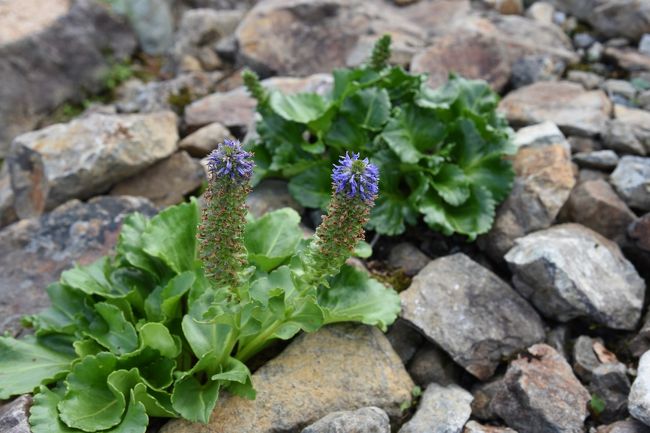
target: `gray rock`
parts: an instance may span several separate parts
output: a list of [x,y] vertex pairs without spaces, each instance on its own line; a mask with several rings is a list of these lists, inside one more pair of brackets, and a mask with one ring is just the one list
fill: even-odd
[[498,417],[493,404],[494,398],[501,390],[504,386],[504,376],[498,376],[487,382],[481,382],[475,385],[472,389],[473,400],[471,405],[472,411],[472,416],[484,421],[489,421],[497,419]]
[[614,114],[616,119],[630,126],[635,136],[645,147],[646,151],[650,151],[650,112],[641,109],[631,108],[618,104],[614,106]]
[[604,49],[603,56],[608,61],[618,65],[621,68],[632,73],[639,72],[650,71],[650,56],[640,53],[634,49],[626,48],[608,47]]
[[409,362],[407,369],[416,384],[423,388],[427,386],[431,383],[436,383],[442,385],[455,384],[460,376],[458,369],[452,360],[441,350],[428,342],[420,347]]
[[4,433],[31,433],[30,425],[28,420],[29,414],[29,409],[32,403],[32,398],[28,395],[23,395],[10,402],[0,406],[0,430]]
[[[281,354],[258,369],[252,377],[257,393],[256,400],[247,400],[229,395],[221,396],[209,424],[201,428],[212,433],[272,433],[280,431],[298,431],[332,412],[375,406],[385,411],[394,423],[401,415],[400,405],[411,403],[411,392],[414,385],[383,333],[374,327],[346,324],[325,327],[314,333],[300,335]],[[161,433],[195,433],[197,425],[184,420],[174,420],[162,428]]]
[[543,340],[544,334],[543,325],[536,312],[513,290],[497,276],[465,255],[460,253],[434,260],[415,276],[409,289],[401,293],[402,307],[401,317],[412,323],[470,373],[482,380],[491,377],[500,361],[533,343]]
[[151,55],[160,55],[165,54],[172,45],[174,30],[174,19],[170,0],[112,0],[111,4],[115,11],[127,16],[129,22],[135,31],[140,45],[144,52]]
[[608,425],[600,426],[596,429],[596,433],[650,433],[650,428],[642,423],[638,421],[631,419],[627,419],[629,420],[618,421]]
[[580,169],[578,176],[578,183],[597,180],[601,180],[608,181],[608,174],[602,171],[589,169]]
[[4,294],[0,300],[0,333],[7,331],[15,335],[20,331],[20,319],[23,315],[36,313],[49,304],[44,288],[59,279],[61,272],[74,264],[87,265],[111,251],[118,236],[125,214],[138,211],[150,216],[156,212],[153,206],[147,199],[128,197],[111,197],[102,196],[83,203],[73,200],[38,218],[19,221],[4,228],[0,233],[0,293]]
[[602,132],[611,113],[611,104],[605,93],[599,90],[595,91],[586,91],[580,85],[567,81],[543,81],[526,86],[509,93],[500,103],[499,110],[503,112],[511,123],[522,126],[548,121],[556,123],[565,133],[586,136],[593,136]]
[[645,211],[650,210],[650,158],[639,157],[635,156],[623,156],[615,170],[610,176],[610,181],[624,201],[632,208],[639,209]]
[[13,190],[11,187],[11,181],[7,163],[3,163],[0,169],[0,228],[17,220],[17,216],[14,207],[14,195]]
[[613,95],[620,95],[626,99],[631,100],[635,97],[637,90],[629,81],[616,79],[608,79],[601,84],[601,88],[611,97]]
[[416,274],[429,263],[431,259],[411,243],[403,242],[391,248],[388,259],[388,264],[393,267],[399,268],[408,276],[412,276]]
[[641,108],[647,111],[650,109],[650,90],[645,90],[640,92],[637,98],[637,102],[640,107]]
[[589,393],[579,382],[562,356],[553,350],[550,346],[539,344],[528,349],[528,354],[514,361],[509,365],[504,381],[504,387],[495,395],[494,407],[499,416],[506,421],[507,425],[521,433],[575,433],[583,431],[583,422],[588,415],[587,404],[590,399]]
[[474,421],[469,421],[465,426],[463,433],[517,433],[516,431],[506,427],[502,427],[482,425]]
[[179,144],[179,148],[186,151],[194,157],[205,157],[221,143],[226,139],[232,139],[234,138],[226,127],[219,123],[215,122],[203,127],[182,139]]
[[[0,87],[0,158],[6,157],[11,141],[15,136],[32,129],[55,108],[67,101],[81,102],[88,92],[97,92],[105,86],[105,76],[109,72],[111,61],[105,53],[110,51],[113,61],[120,61],[129,57],[136,45],[135,39],[125,22],[109,12],[108,8],[93,0],[77,0],[66,14],[42,28],[37,28],[18,39],[0,45],[0,75],[4,84]],[[0,17],[0,28],[5,26]]]
[[614,170],[619,161],[619,157],[613,150],[599,150],[598,151],[588,152],[580,152],[573,155],[573,160],[581,167],[591,168],[608,171]]
[[399,433],[460,433],[471,414],[471,409],[472,395],[462,388],[456,385],[449,385],[445,387],[432,383],[427,388],[423,394],[418,408],[413,418],[404,425],[399,431]]
[[368,407],[359,409],[355,411],[341,411],[332,413],[322,418],[315,423],[304,429],[300,433],[390,433],[390,425],[388,415],[381,409],[374,407]]
[[647,352],[640,358],[637,372],[637,376],[632,385],[628,400],[628,409],[631,415],[648,426],[650,426],[650,352]]
[[420,333],[412,327],[409,323],[399,317],[390,328],[386,335],[392,346],[402,361],[406,365],[411,360],[422,344],[424,339]]
[[553,24],[554,8],[552,4],[542,1],[536,1],[530,5],[526,11],[525,15],[529,18],[542,23],[549,24]]
[[650,213],[647,213],[641,217],[628,227],[628,235],[630,239],[634,242],[635,246],[644,251],[650,252]]
[[637,335],[630,341],[628,346],[631,353],[633,357],[638,357],[642,356],[645,352],[650,350],[650,315],[646,314],[643,320],[643,324]]
[[604,79],[599,75],[592,72],[583,71],[577,70],[570,70],[567,75],[567,80],[581,84],[586,90],[591,90],[599,88],[602,83]]
[[640,317],[645,288],[645,284],[632,265],[623,256],[618,246],[590,229],[577,224],[564,224],[530,234],[517,240],[513,249],[504,257],[513,273],[513,282],[518,291],[532,302],[544,315],[563,322],[578,317],[584,317],[614,329],[633,330]]
[[286,181],[274,179],[265,179],[247,196],[247,205],[249,210],[254,217],[259,217],[268,212],[286,207],[289,207],[301,214],[304,210],[300,204],[296,202],[289,192]]
[[150,200],[157,206],[162,208],[183,202],[185,196],[199,188],[203,182],[207,180],[206,173],[199,161],[190,157],[186,152],[181,151],[153,165],[134,176],[119,182],[110,190],[110,195],[121,195],[145,197]]
[[15,208],[20,219],[39,215],[72,198],[86,198],[107,190],[113,184],[134,174],[171,154],[176,150],[178,137],[176,126],[176,117],[171,111],[141,115],[113,115],[93,114],[85,118],[80,118],[66,124],[56,124],[40,130],[21,135],[14,140],[8,161],[15,198]]
[[586,49],[590,47],[597,40],[593,36],[588,33],[581,32],[574,34],[573,39],[574,46],[577,48]]
[[624,364],[619,362],[602,364],[593,370],[589,390],[591,394],[599,397],[605,404],[605,408],[599,415],[599,419],[604,422],[612,422],[627,416],[627,405],[628,395],[630,391],[630,382],[627,376],[627,369]]
[[648,55],[650,56],[650,34],[646,33],[641,38],[638,45],[638,51],[643,54]]
[[646,155],[646,149],[636,136],[633,126],[618,119],[607,120],[605,131],[604,129],[602,136],[604,147],[622,153],[637,155]]
[[566,139],[569,143],[572,153],[589,153],[603,149],[599,140],[593,138],[585,137],[574,136],[570,136]]
[[558,79],[565,69],[565,63],[555,60],[553,57],[545,55],[530,55],[518,59],[512,66],[511,83],[514,88],[518,88],[532,84],[538,81],[554,81]]
[[581,336],[576,339],[573,348],[573,369],[577,376],[581,378],[584,382],[588,383],[592,380],[593,371],[603,363],[598,358],[594,350],[594,343],[597,341],[587,336]]
[[566,325],[561,324],[548,331],[545,343],[549,345],[566,359],[569,359],[568,353],[569,329]]

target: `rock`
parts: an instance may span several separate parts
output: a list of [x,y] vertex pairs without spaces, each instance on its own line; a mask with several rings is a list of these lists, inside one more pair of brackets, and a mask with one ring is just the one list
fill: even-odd
[[422,28],[429,38],[446,34],[463,27],[467,26],[467,21],[473,19],[474,15],[472,9],[470,0],[421,0],[406,7],[398,8],[392,12],[398,14],[409,22]]
[[0,300],[0,333],[7,331],[16,335],[20,329],[20,318],[26,314],[35,314],[49,304],[44,288],[59,278],[61,272],[76,263],[86,265],[109,253],[116,242],[124,217],[129,213],[138,211],[148,215],[155,213],[153,206],[147,199],[128,197],[111,197],[101,196],[84,203],[73,200],[38,218],[20,221],[4,228],[0,233],[0,293],[4,294]]
[[566,65],[560,61],[559,62],[552,57],[547,55],[530,55],[519,58],[512,66],[512,73],[510,82],[514,88],[518,88],[529,85],[538,81],[552,81],[557,80],[564,70]]
[[30,395],[23,395],[10,402],[0,406],[0,430],[4,433],[31,433],[29,421],[29,408],[31,407],[32,399]]
[[608,425],[600,426],[596,429],[596,433],[650,433],[650,428],[638,421],[631,419],[627,419],[629,420],[618,421]]
[[630,382],[627,376],[627,369],[624,364],[618,362],[616,363],[608,363],[600,365],[593,371],[589,390],[591,394],[599,397],[605,404],[605,408],[599,415],[600,420],[606,422],[612,422],[627,416],[627,400],[630,389]]
[[495,0],[495,9],[500,13],[506,15],[521,15],[524,11],[523,3],[522,0]]
[[631,208],[646,211],[650,210],[650,158],[634,156],[623,156],[610,178],[612,184],[623,199]]
[[205,172],[200,162],[192,158],[185,152],[181,151],[174,154],[170,157],[155,164],[134,176],[119,182],[110,190],[110,195],[118,196],[123,195],[144,197],[152,201],[157,207],[162,208],[183,202],[185,196],[199,188],[203,182],[207,180]]
[[647,111],[650,110],[650,90],[646,90],[640,92],[637,98],[637,102],[640,108],[641,108]]
[[14,207],[14,195],[13,190],[11,187],[11,181],[8,166],[5,162],[0,168],[0,227],[10,224],[18,219]]
[[505,114],[509,121],[517,125],[528,125],[548,121],[556,123],[565,133],[583,136],[593,136],[602,132],[606,121],[609,117],[611,112],[611,104],[603,91],[586,91],[580,85],[566,81],[552,82],[537,82],[509,93],[500,103],[499,108]]
[[216,149],[217,145],[227,139],[232,139],[234,138],[226,127],[219,123],[215,122],[199,129],[181,140],[178,147],[182,150],[186,150],[191,156],[201,158],[207,156],[212,150]]
[[573,369],[577,376],[581,378],[584,382],[588,383],[592,380],[593,371],[602,364],[595,353],[594,348],[595,343],[600,342],[600,340],[595,340],[590,337],[584,335],[577,338],[573,347]]
[[487,382],[480,382],[474,386],[472,390],[473,400],[471,406],[473,416],[481,420],[486,421],[494,420],[498,418],[493,406],[494,396],[504,387],[503,376],[499,376]]
[[569,144],[556,126],[549,122],[520,129],[515,136],[515,144],[520,148],[514,157],[513,164],[516,175],[510,196],[498,207],[493,227],[486,236],[480,238],[480,244],[495,261],[502,262],[504,254],[514,245],[514,240],[531,232],[550,227],[568,198],[575,183],[575,179],[570,158]]
[[608,47],[604,49],[603,55],[606,59],[612,61],[622,68],[629,72],[650,71],[650,56],[644,54],[631,49],[621,49],[613,47]]
[[425,34],[422,29],[412,24],[391,8],[378,2],[359,2],[352,0],[269,0],[259,3],[248,13],[237,28],[236,37],[240,48],[239,57],[244,64],[266,75],[274,74],[303,76],[319,72],[324,72],[349,64],[349,59],[361,45],[364,50],[371,48],[372,42],[385,33],[392,34],[395,51],[412,51],[424,45]]
[[640,358],[638,367],[637,376],[632,385],[628,400],[628,409],[631,415],[648,426],[650,426],[650,352],[647,352]]
[[620,105],[614,105],[614,112],[616,119],[630,126],[635,136],[645,147],[647,151],[650,151],[650,112],[643,110],[631,108]]
[[535,305],[545,316],[564,322],[580,316],[614,329],[633,330],[640,317],[644,294],[645,284],[631,264],[624,258],[618,246],[590,229],[577,224],[563,224],[533,233],[515,241],[515,247],[506,254],[505,259],[513,273],[513,282],[518,291]]
[[607,120],[606,127],[602,134],[603,142],[603,146],[606,148],[611,149],[620,153],[624,153],[638,155],[646,155],[646,150],[641,142],[637,139],[633,126],[618,119]]
[[410,361],[424,341],[422,335],[407,322],[399,317],[391,326],[386,335],[393,348],[405,365]]
[[522,433],[563,432],[570,433],[583,431],[583,422],[588,415],[587,406],[590,396],[574,375],[565,359],[549,346],[541,344],[528,348],[528,355],[520,357],[510,363],[504,381],[504,387],[495,395],[494,407],[499,416],[505,420],[508,426]]
[[578,183],[583,182],[595,180],[603,180],[607,181],[608,177],[607,173],[598,170],[584,169],[580,169],[578,176]]
[[588,22],[599,33],[609,38],[618,37],[623,37],[637,41],[645,33],[650,32],[650,5],[642,1],[616,0],[554,0],[553,2],[557,8],[573,15],[579,19]]
[[543,340],[544,332],[542,323],[534,310],[505,283],[498,276],[461,253],[434,260],[415,276],[410,287],[400,295],[402,300],[402,317],[421,330],[423,334],[442,348],[460,365],[477,378],[484,380],[492,376],[500,361],[533,343]]
[[518,433],[510,428],[505,427],[501,427],[482,425],[474,421],[469,421],[464,428],[463,433]]
[[641,217],[628,227],[628,235],[633,241],[637,247],[645,251],[650,251],[650,212]]
[[569,334],[569,330],[567,326],[563,324],[560,324],[549,331],[546,338],[545,343],[550,346],[566,359],[569,359],[567,347],[568,347]]
[[[244,87],[240,87],[223,93],[217,92],[195,101],[185,108],[185,120],[188,127],[194,129],[218,121],[228,128],[245,128],[251,125],[254,119],[256,102],[247,92]],[[316,74],[305,78],[275,77],[261,81],[263,85],[270,88],[275,88],[287,93],[306,92],[314,92],[323,94],[331,88],[333,78],[328,74]]]
[[[374,327],[346,324],[326,327],[314,333],[300,335],[278,356],[265,364],[255,372],[252,378],[257,394],[255,401],[229,395],[221,397],[208,425],[202,428],[212,433],[271,433],[281,431],[297,431],[332,412],[375,406],[385,411],[393,421],[401,417],[401,403],[410,404],[413,383],[404,369],[401,362],[382,333]],[[195,433],[196,425],[184,420],[175,420],[163,427],[160,433]]]
[[367,407],[352,411],[341,411],[332,413],[322,418],[315,423],[304,429],[301,433],[390,433],[391,430],[388,415],[381,409],[374,407]]
[[145,53],[155,56],[165,54],[172,45],[174,30],[174,19],[170,2],[166,0],[112,0],[110,3],[114,10],[127,16],[129,21],[137,36],[140,46]]
[[535,1],[526,11],[526,17],[542,23],[548,24],[552,24],[553,20],[554,8],[552,4],[542,1]]
[[[0,158],[6,158],[11,141],[15,136],[32,129],[55,108],[67,101],[81,102],[87,94],[101,90],[105,84],[105,76],[109,72],[111,61],[104,53],[111,52],[112,61],[121,61],[129,57],[135,48],[136,40],[126,24],[98,2],[90,0],[78,0],[64,13],[69,3],[59,0],[48,2],[48,7],[44,8],[41,2],[33,0],[11,0],[3,2],[0,11],[0,28],[6,31],[6,23],[9,22],[9,32],[14,35],[7,40],[0,39],[0,74],[4,83],[0,88]],[[17,28],[11,26],[20,20],[22,15],[39,17],[30,24],[18,24]]]
[[431,383],[435,383],[443,385],[455,384],[460,376],[458,369],[451,359],[442,351],[433,345],[429,343],[421,346],[409,362],[407,370],[414,381],[418,386],[424,388]]
[[449,385],[445,387],[433,383],[428,386],[423,394],[418,408],[412,419],[405,424],[399,431],[399,433],[460,433],[471,414],[471,409],[472,395],[462,388],[456,385]]
[[601,170],[610,171],[615,168],[619,161],[618,155],[613,150],[600,150],[598,151],[577,153],[573,155],[573,159],[579,166]]
[[577,70],[570,70],[567,75],[567,80],[573,82],[581,84],[585,89],[590,90],[596,89],[600,87],[604,80],[600,75],[590,72],[583,71]]
[[566,139],[569,143],[572,153],[590,153],[596,151],[603,149],[600,141],[593,138],[585,137],[574,136],[570,136]]
[[594,180],[579,183],[573,190],[566,205],[566,209],[570,220],[589,228],[609,239],[613,240],[621,245],[626,242],[626,234],[628,226],[636,219],[635,215],[620,198],[609,184],[603,180]]
[[574,34],[573,39],[574,46],[581,49],[585,49],[589,48],[592,44],[596,42],[596,40],[593,36],[588,33],[581,32]]
[[8,161],[15,198],[15,208],[20,219],[39,215],[72,198],[84,199],[107,190],[113,184],[134,174],[173,153],[177,146],[176,116],[171,111],[142,115],[113,115],[93,114],[84,118],[79,118],[67,124],[56,124],[40,130],[21,135],[14,140]]
[[253,216],[257,218],[268,212],[286,207],[296,210],[300,215],[304,210],[301,205],[295,201],[289,192],[287,182],[283,180],[273,179],[266,179],[259,183],[255,188],[247,197],[247,202],[248,209]]
[[629,81],[616,79],[608,79],[601,84],[601,88],[611,97],[613,95],[619,95],[625,98],[625,99],[632,100],[636,95],[637,90]]
[[646,32],[641,38],[638,45],[638,51],[643,54],[648,55],[650,56],[650,34]]
[[391,248],[388,259],[389,266],[400,269],[408,276],[412,276],[416,274],[430,262],[430,258],[416,247],[410,243],[406,242],[402,242]]

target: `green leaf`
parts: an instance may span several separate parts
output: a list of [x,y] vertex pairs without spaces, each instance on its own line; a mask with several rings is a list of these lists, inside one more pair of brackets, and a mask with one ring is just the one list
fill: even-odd
[[159,258],[178,274],[195,269],[196,253],[196,229],[199,218],[198,207],[195,200],[193,201],[168,208],[152,218],[143,235],[142,241],[144,245],[143,249],[147,254]]
[[211,372],[206,379],[199,379],[197,373],[208,372],[217,368],[214,364],[215,358],[213,352],[209,352],[202,356],[192,369],[182,374],[175,383],[171,399],[174,410],[190,421],[197,422],[207,423],[218,399],[220,388],[221,390],[221,382],[209,378],[212,374]]
[[148,272],[151,276],[162,276],[165,272],[164,265],[160,260],[155,258],[144,252],[143,234],[149,224],[149,219],[140,213],[134,213],[127,216],[123,223],[116,247],[117,253],[133,266]]
[[144,405],[146,412],[149,416],[160,417],[178,417],[178,415],[171,405],[171,394],[164,392],[149,390],[144,383],[137,383],[133,389],[133,398]]
[[339,274],[330,281],[330,288],[319,292],[318,303],[323,308],[326,324],[338,322],[355,321],[370,325],[377,326],[385,332],[388,326],[394,322],[401,309],[400,298],[396,292],[371,278],[364,272],[350,266],[345,265]]
[[189,271],[180,274],[171,279],[165,287],[160,287],[150,293],[145,302],[145,309],[148,320],[155,321],[166,321],[181,316],[182,307],[181,302],[185,295],[196,281],[196,273]]
[[106,302],[96,303],[94,307],[98,315],[89,323],[88,327],[84,330],[84,334],[92,338],[96,341],[116,354],[124,354],[134,351],[138,346],[138,338],[135,329],[132,324],[127,321],[122,311],[117,307]]
[[220,323],[200,322],[189,315],[185,315],[182,321],[182,327],[183,333],[189,344],[194,354],[198,358],[202,358],[212,351],[223,347],[230,335],[234,331],[233,327],[227,324]]
[[589,403],[589,406],[591,410],[594,415],[599,416],[606,408],[606,403],[602,398],[595,394],[592,394],[591,399]]
[[173,359],[180,355],[181,348],[179,343],[171,334],[167,327],[160,323],[145,323],[139,330],[141,347],[148,347],[156,350],[164,357],[171,358]]
[[458,206],[465,202],[470,197],[469,181],[462,170],[457,166],[453,164],[444,164],[432,180],[432,184],[440,196],[449,204],[453,206]]
[[89,295],[95,294],[105,297],[122,297],[127,295],[129,291],[119,291],[122,287],[113,286],[106,276],[106,271],[110,265],[110,259],[107,257],[103,257],[89,265],[82,267],[77,266],[73,269],[63,272],[61,276],[61,284],[80,291]]
[[357,152],[364,151],[370,142],[369,134],[361,126],[354,123],[343,116],[337,116],[334,120],[330,128],[325,135],[325,141],[327,145],[337,149],[336,153],[341,154],[346,151]]
[[341,108],[341,112],[345,114],[350,120],[354,124],[358,125],[366,129],[377,131],[381,129],[388,119],[390,114],[391,106],[388,93],[385,89],[375,88],[366,88],[355,93],[346,98]]
[[304,235],[299,227],[300,217],[297,212],[289,208],[285,208],[268,213],[261,218],[247,225],[245,230],[244,239],[250,261],[267,273],[281,264],[294,254],[296,247]]
[[281,266],[273,271],[266,277],[262,277],[255,280],[252,284],[249,292],[251,297],[266,307],[267,306],[273,289],[280,288],[287,298],[291,298],[295,291],[295,287],[291,270],[286,266]]
[[311,168],[292,178],[289,182],[288,188],[292,196],[303,206],[310,208],[322,209],[326,208],[330,200],[331,192],[331,167],[327,164],[319,164]]
[[355,247],[353,254],[355,257],[364,258],[368,258],[372,256],[372,246],[368,243],[364,241],[359,241]]
[[287,95],[277,91],[272,91],[270,98],[270,106],[275,112],[286,120],[301,123],[308,123],[317,120],[326,113],[328,106],[322,97],[315,93],[300,93]]
[[53,332],[73,334],[78,328],[78,316],[87,317],[93,313],[88,305],[92,303],[89,298],[85,293],[57,283],[52,283],[46,290],[51,301],[51,306],[39,314],[32,316],[28,319],[35,329],[36,335],[42,335]]
[[0,337],[0,400],[6,400],[12,396],[31,392],[37,386],[51,382],[69,370],[74,357],[68,354],[57,352],[38,344],[38,340],[32,337],[19,340],[9,337]]
[[79,430],[71,428],[64,424],[59,418],[57,406],[63,395],[64,390],[60,387],[50,390],[46,386],[41,386],[38,392],[34,395],[32,404],[30,410],[29,421],[32,433],[78,433]]

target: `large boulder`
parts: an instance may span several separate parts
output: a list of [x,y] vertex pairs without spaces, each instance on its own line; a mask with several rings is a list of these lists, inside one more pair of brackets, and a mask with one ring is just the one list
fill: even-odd
[[639,363],[637,376],[633,383],[629,397],[628,404],[628,408],[631,415],[648,426],[650,426],[650,351],[644,354],[640,359]]
[[[136,46],[135,38],[125,21],[111,12],[108,6],[93,0],[78,0],[71,2],[58,0],[47,2],[47,7],[43,7],[43,3],[35,0],[9,0],[0,4],[0,74],[3,83],[0,87],[0,159],[7,155],[12,138],[33,128],[55,108],[67,101],[81,102],[88,92],[95,92],[103,88],[112,62],[124,60],[133,52]],[[9,32],[11,36],[3,38],[2,32]]]

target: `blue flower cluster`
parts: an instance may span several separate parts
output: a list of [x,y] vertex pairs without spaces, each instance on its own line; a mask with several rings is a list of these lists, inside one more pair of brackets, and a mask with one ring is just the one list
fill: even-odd
[[378,193],[379,172],[377,167],[366,158],[362,160],[359,159],[359,154],[347,154],[339,159],[339,165],[335,165],[332,174],[332,180],[337,193],[343,193],[349,198],[353,198],[357,197],[367,203],[373,202]]
[[246,182],[251,178],[254,164],[252,160],[252,153],[243,150],[241,143],[237,140],[233,140],[225,139],[223,144],[220,145],[208,155],[207,160],[208,166],[211,173],[218,177],[224,178],[228,177],[232,180],[239,182]]

